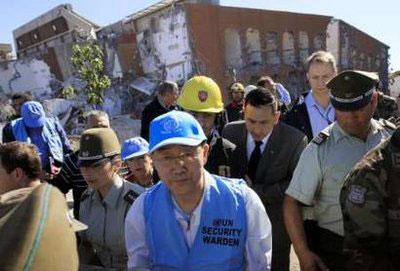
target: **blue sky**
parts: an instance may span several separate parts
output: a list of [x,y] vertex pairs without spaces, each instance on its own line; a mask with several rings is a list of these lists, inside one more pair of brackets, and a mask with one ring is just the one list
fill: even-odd
[[[391,56],[391,63],[390,68],[393,70],[400,70],[400,23],[398,5],[395,0],[368,1],[355,0],[251,0],[220,0],[222,5],[286,11],[326,15],[341,19],[380,40],[391,47],[389,52]],[[71,0],[67,2],[72,4],[75,11],[92,21],[102,26],[119,20],[124,17],[129,15],[154,3],[159,2],[157,0]],[[51,0],[15,0],[10,2],[6,1],[2,1],[1,5],[0,26],[0,43],[13,43],[12,30],[45,12],[50,9],[60,4],[66,3],[65,1]]]

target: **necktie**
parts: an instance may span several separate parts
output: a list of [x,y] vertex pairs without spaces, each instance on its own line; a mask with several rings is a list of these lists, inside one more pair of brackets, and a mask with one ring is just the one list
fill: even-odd
[[261,148],[262,141],[255,141],[255,147],[251,154],[248,164],[247,174],[248,176],[254,184],[254,182],[258,164],[261,157]]

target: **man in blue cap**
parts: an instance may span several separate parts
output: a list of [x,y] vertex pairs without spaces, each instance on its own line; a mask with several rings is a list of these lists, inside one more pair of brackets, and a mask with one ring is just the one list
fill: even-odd
[[21,108],[21,115],[22,117],[12,121],[8,132],[7,141],[18,141],[32,143],[38,148],[43,169],[49,174],[48,177],[52,178],[59,173],[62,164],[64,159],[64,155],[72,151],[70,143],[63,128],[57,120],[46,117],[43,107],[39,102],[33,101],[28,101],[23,104]]
[[150,152],[156,169],[161,179],[159,183],[139,197],[128,212],[125,224],[125,238],[129,260],[128,270],[146,269],[161,270],[270,270],[272,240],[270,222],[261,201],[254,191],[247,187],[243,180],[231,179],[209,174],[204,168],[207,158],[209,147],[206,142],[207,139],[199,123],[189,114],[185,112],[172,111],[153,120],[150,127]]
[[157,175],[154,170],[152,160],[149,154],[149,144],[144,138],[140,137],[134,137],[124,141],[121,151],[121,157],[125,164],[128,168],[128,175],[124,178],[131,182],[136,183],[144,187],[150,187],[157,182]]

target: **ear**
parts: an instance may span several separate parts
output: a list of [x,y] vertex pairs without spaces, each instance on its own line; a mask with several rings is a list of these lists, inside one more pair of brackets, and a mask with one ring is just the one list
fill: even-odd
[[280,112],[279,110],[275,112],[274,117],[274,124],[277,124],[279,121],[281,114],[281,110]]
[[375,91],[372,95],[371,104],[373,111],[375,111],[378,103],[378,97],[379,93]]
[[112,161],[112,165],[115,169],[117,172],[122,166],[122,160],[118,158],[119,159],[115,159]]
[[13,179],[14,177],[15,181],[19,183],[20,181],[25,179],[26,178],[26,174],[25,174],[24,170],[18,167],[16,168],[12,171]]
[[204,144],[202,148],[202,152],[203,160],[204,161],[203,164],[204,166],[207,162],[209,153],[210,147],[208,144]]

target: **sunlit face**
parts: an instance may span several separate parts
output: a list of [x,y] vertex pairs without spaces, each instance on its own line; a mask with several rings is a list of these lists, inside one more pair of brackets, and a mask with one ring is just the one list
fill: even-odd
[[337,109],[335,111],[337,121],[340,127],[347,133],[354,136],[358,137],[370,128],[370,121],[373,115],[376,108],[377,102],[377,93],[374,93],[372,100],[369,104],[362,108],[355,111],[341,111]]
[[168,91],[163,95],[161,95],[161,97],[165,106],[169,107],[175,105],[176,105],[177,100],[179,96],[180,92],[178,88],[174,88],[172,91]]
[[99,163],[95,165],[87,166],[80,167],[81,172],[83,177],[90,188],[97,190],[107,187],[112,185],[112,180],[113,176],[115,173],[115,169],[112,164],[110,160],[106,160],[106,161]]
[[270,106],[263,106],[255,107],[249,104],[247,104],[244,109],[244,117],[246,125],[247,130],[251,135],[255,141],[260,141],[266,137],[273,129],[274,125],[278,123],[280,115],[280,112],[278,111],[273,112],[272,107]]
[[326,85],[336,74],[331,64],[327,63],[313,62],[309,67],[309,69],[307,73],[307,78],[311,88],[312,89],[314,93],[318,94],[319,93],[329,93],[329,90]]
[[200,112],[195,112],[191,111],[188,113],[191,113],[194,117],[200,124],[206,136],[209,136],[211,133],[214,127],[215,119],[217,114],[216,113]]
[[237,103],[243,102],[242,101],[244,97],[244,91],[240,91],[234,90],[231,93],[232,97],[232,101],[236,102]]
[[147,186],[146,181],[153,176],[153,163],[151,158],[148,154],[144,154],[144,155],[125,160],[125,163],[134,177],[134,180],[139,184],[143,186]]
[[182,195],[196,193],[204,186],[202,175],[204,171],[203,167],[207,161],[209,147],[206,143],[205,145],[192,147],[193,146],[177,145],[170,145],[155,151],[152,155],[153,162],[161,180],[165,183],[174,195]]

